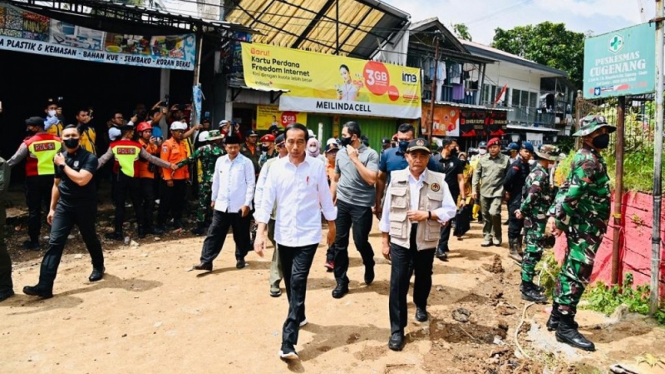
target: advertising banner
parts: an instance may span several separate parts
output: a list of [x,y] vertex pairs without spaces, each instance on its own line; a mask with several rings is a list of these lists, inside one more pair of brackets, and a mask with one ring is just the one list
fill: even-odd
[[597,99],[611,97],[647,94],[655,92],[655,24],[647,23],[585,39],[584,58],[584,77],[583,90],[585,99]]
[[[434,111],[434,118],[432,136],[441,136],[460,137],[460,108],[449,106],[435,106]],[[430,105],[422,105],[423,133],[426,134],[430,123],[431,123],[431,109]]]
[[421,78],[419,69],[404,67],[376,62],[260,44],[242,43],[242,56],[245,82],[248,87],[263,90],[282,90],[286,92],[280,96],[280,110],[301,112],[341,114],[347,116],[372,116],[409,119],[421,117]]
[[306,125],[307,123],[307,113],[302,113],[290,111],[281,111],[278,105],[257,105],[257,111],[256,130],[268,130],[270,126],[274,124],[282,128],[284,128],[289,125],[296,122]]
[[507,112],[488,109],[479,109],[461,108],[460,117],[460,137],[483,137],[504,136],[507,126]]
[[195,34],[162,36],[129,35],[110,33],[78,26],[7,5],[0,4],[0,49],[57,57],[116,64],[182,70],[193,70],[195,63]]

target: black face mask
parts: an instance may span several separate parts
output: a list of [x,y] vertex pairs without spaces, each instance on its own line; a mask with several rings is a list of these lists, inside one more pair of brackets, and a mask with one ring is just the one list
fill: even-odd
[[345,147],[350,145],[352,140],[351,141],[352,137],[341,137],[341,145]]
[[603,134],[594,138],[592,141],[593,146],[599,149],[606,149],[609,145],[610,138],[609,134]]
[[450,153],[451,157],[457,157],[458,153],[457,149],[456,148],[452,148],[454,149],[451,149]]
[[77,138],[70,138],[68,139],[64,139],[63,141],[65,146],[69,149],[76,149],[79,145],[79,139]]
[[409,141],[399,141],[398,147],[399,147],[401,153],[405,153],[408,147]]
[[270,149],[269,148],[268,146],[263,146],[262,144],[261,148],[262,152],[266,152]]

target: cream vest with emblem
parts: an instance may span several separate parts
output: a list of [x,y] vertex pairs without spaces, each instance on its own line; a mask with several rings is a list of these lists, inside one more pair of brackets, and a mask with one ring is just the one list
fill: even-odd
[[[410,248],[410,237],[412,225],[411,221],[407,219],[407,212],[410,208],[409,168],[403,170],[393,171],[391,175],[391,180],[388,192],[391,194],[391,203],[389,215],[390,225],[390,237],[393,244],[406,248]],[[418,211],[433,211],[441,207],[444,196],[444,190],[442,186],[444,182],[444,174],[427,170],[420,192]],[[418,223],[416,238],[417,250],[433,249],[437,246],[440,236],[441,224],[435,220],[425,220]]]

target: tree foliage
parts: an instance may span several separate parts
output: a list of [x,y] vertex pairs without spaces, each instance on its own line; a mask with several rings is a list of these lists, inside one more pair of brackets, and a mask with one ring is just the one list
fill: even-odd
[[584,49],[585,34],[567,30],[564,23],[544,22],[536,25],[519,26],[508,30],[497,28],[492,43],[493,47],[538,63],[562,70],[568,73],[569,78],[576,88],[582,88],[583,77]]
[[468,28],[469,27],[462,23],[458,24],[454,24],[453,27],[453,31],[456,36],[460,39],[471,41],[472,41],[472,37]]

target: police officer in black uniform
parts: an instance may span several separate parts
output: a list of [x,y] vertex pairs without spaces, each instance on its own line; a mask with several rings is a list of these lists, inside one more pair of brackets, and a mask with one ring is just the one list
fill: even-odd
[[517,261],[521,262],[523,253],[522,246],[522,232],[524,221],[515,217],[515,211],[520,209],[522,198],[522,190],[526,179],[530,172],[530,166],[529,162],[534,152],[534,148],[530,142],[523,142],[518,153],[517,160],[512,163],[508,171],[504,180],[504,190],[507,195],[509,214],[509,226],[508,233],[510,249],[510,257]]
[[62,132],[62,137],[66,152],[57,154],[54,160],[56,171],[50,210],[47,219],[52,226],[48,249],[42,262],[38,285],[32,286],[25,286],[23,292],[27,295],[49,298],[53,296],[53,285],[67,238],[76,223],[87,249],[92,259],[93,270],[89,278],[91,282],[102,280],[105,269],[101,244],[97,235],[95,225],[97,209],[97,197],[95,184],[91,182],[99,164],[95,155],[80,147],[79,141],[80,133],[76,126],[70,124]]

